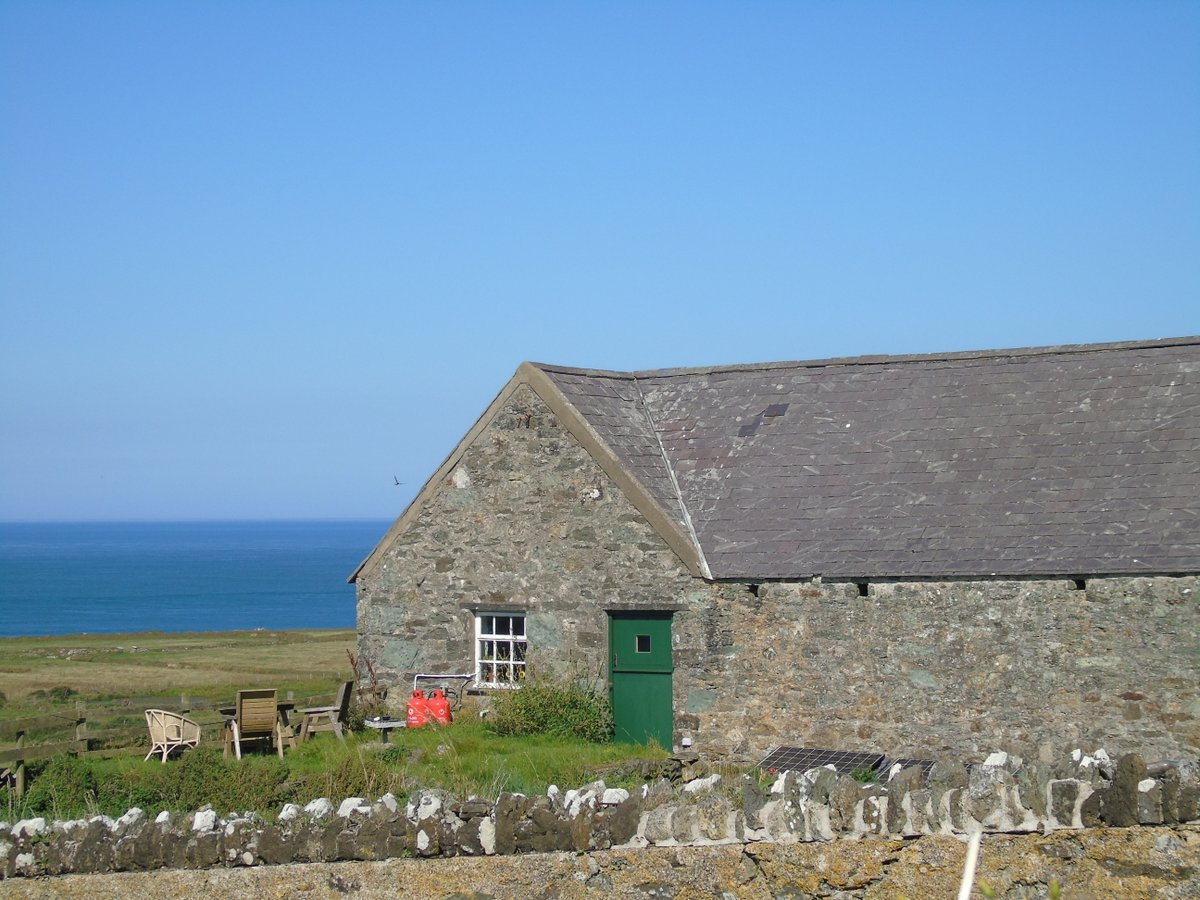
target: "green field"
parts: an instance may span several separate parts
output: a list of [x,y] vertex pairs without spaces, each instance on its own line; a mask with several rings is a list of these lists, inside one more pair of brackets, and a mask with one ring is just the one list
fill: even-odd
[[282,697],[290,690],[297,698],[333,693],[338,683],[353,677],[347,652],[355,647],[354,630],[287,630],[189,633],[146,632],[125,634],[0,638],[0,692],[4,696],[0,721],[54,712],[64,702],[87,705],[124,698],[188,696],[213,703],[231,702],[237,689],[276,688]]

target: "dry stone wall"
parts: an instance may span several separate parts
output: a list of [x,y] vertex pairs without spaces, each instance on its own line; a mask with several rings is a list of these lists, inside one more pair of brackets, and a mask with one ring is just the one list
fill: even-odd
[[271,823],[253,814],[221,817],[208,808],[186,816],[164,812],[153,818],[134,808],[116,821],[105,817],[50,823],[38,818],[0,826],[0,868],[5,878],[168,868],[240,867],[301,862],[367,861],[399,857],[474,857],[567,851],[580,853],[621,848],[676,847],[727,844],[830,842],[839,839],[880,839],[973,833],[1051,833],[1058,830],[1200,823],[1200,760],[1149,766],[1132,753],[1113,763],[1102,751],[1089,757],[1079,754],[1053,768],[998,752],[971,769],[951,760],[939,761],[927,776],[920,766],[899,771],[886,783],[864,784],[827,768],[782,773],[767,787],[748,775],[725,785],[718,774],[692,780],[679,791],[664,780],[632,792],[595,783],[564,792],[552,787],[546,796],[501,795],[497,800],[456,799],[442,791],[421,791],[402,804],[389,794],[373,802],[351,797],[336,805],[322,798],[302,808],[288,804]]
[[359,647],[402,704],[415,672],[465,672],[474,667],[474,615],[477,610],[526,612],[530,666],[544,673],[555,668],[604,682],[607,675],[607,609],[673,610],[675,742],[752,758],[781,743],[927,757],[946,752],[968,754],[999,745],[1046,762],[1061,748],[1084,744],[1160,756],[1194,753],[1200,745],[1200,577],[1093,577],[1089,572],[1056,579],[869,582],[711,583],[694,577],[532,389],[522,385],[471,445],[425,509],[358,584]]
[[[137,897],[143,900],[208,896],[267,898],[393,898],[399,896],[461,900],[522,900],[541,896],[558,900],[678,898],[714,898],[754,900],[833,898],[840,900],[895,900],[899,898],[947,898],[956,896],[965,856],[965,844],[957,837],[933,835],[920,838],[785,844],[726,844],[503,856],[438,858],[183,870],[136,871],[0,881],[0,897],[58,900]],[[1121,898],[1125,900],[1195,897],[1200,891],[1200,826],[1145,826],[1132,829],[1090,829],[1026,835],[994,834],[985,838],[978,873],[1001,900],[1047,898],[1054,883],[1066,898]]]

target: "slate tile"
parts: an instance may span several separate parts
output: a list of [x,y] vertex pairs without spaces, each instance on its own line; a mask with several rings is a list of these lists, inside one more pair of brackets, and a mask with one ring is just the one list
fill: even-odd
[[[637,408],[639,395],[654,417],[694,521],[703,514],[719,524],[728,551],[708,554],[715,573],[750,572],[754,566],[778,574],[875,566],[861,575],[884,575],[923,541],[943,553],[913,564],[932,576],[942,569],[1008,561],[1008,574],[1035,574],[1064,559],[1083,572],[1091,564],[1117,565],[1153,559],[1175,571],[1197,567],[1200,558],[1194,533],[1200,482],[1200,385],[1185,370],[1197,370],[1197,344],[1153,344],[1006,356],[999,354],[914,362],[741,370],[611,379],[551,374],[569,397],[589,410],[597,429],[658,496],[670,497],[674,489],[649,421]],[[835,536],[857,527],[872,553],[845,542],[779,540],[798,525]],[[754,438],[736,439],[738,424],[760,414],[769,402],[789,403],[784,417],[764,421]],[[1094,533],[1119,518],[1124,529],[1107,549]],[[912,538],[914,520],[926,533]],[[1175,381],[1173,398],[1163,389]]]

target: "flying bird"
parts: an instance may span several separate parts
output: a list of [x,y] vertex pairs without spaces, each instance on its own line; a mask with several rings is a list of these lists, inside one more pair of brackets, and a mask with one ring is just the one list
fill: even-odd
[[404,484],[404,482],[400,482],[396,476],[394,474],[393,478],[394,480],[394,484],[398,486]]

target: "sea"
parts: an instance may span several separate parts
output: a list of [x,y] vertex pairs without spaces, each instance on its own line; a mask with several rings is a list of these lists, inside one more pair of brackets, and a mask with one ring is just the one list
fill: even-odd
[[248,521],[76,523],[0,523],[0,637],[95,633],[354,628],[356,595],[346,579],[382,537],[391,523],[380,520],[346,521]]

